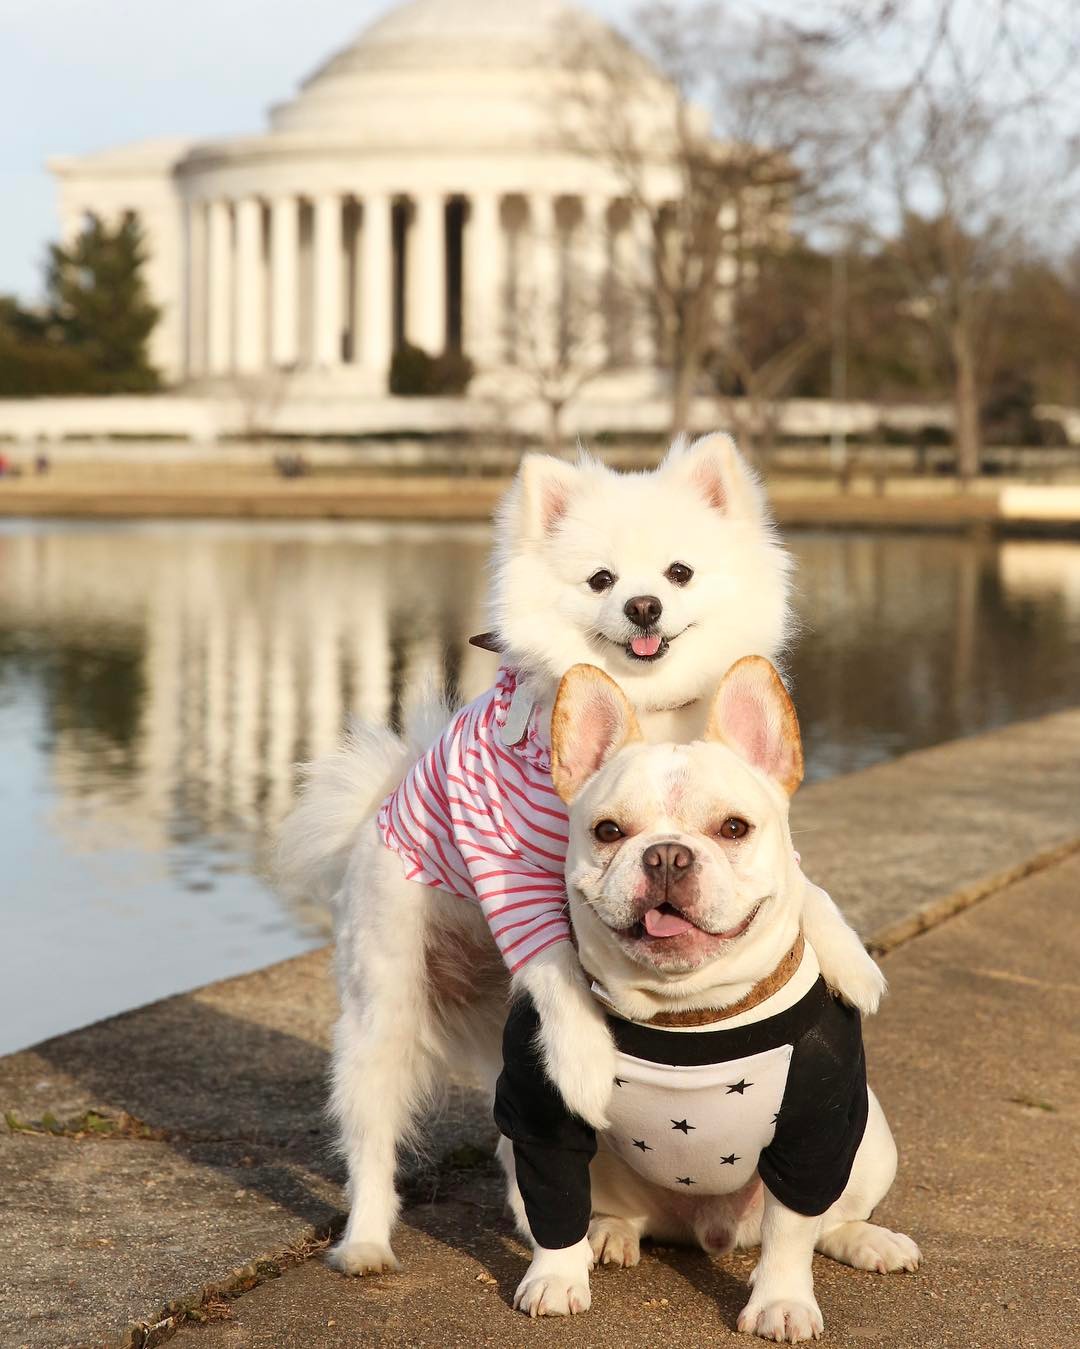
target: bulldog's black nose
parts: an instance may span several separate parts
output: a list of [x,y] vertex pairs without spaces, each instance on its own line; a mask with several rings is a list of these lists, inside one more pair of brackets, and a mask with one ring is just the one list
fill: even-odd
[[650,595],[633,597],[624,604],[624,614],[634,623],[643,628],[647,628],[658,621],[662,613],[662,604],[659,598]]
[[669,884],[677,882],[688,872],[694,861],[694,853],[689,847],[678,843],[669,842],[650,845],[642,854],[642,865],[649,877]]

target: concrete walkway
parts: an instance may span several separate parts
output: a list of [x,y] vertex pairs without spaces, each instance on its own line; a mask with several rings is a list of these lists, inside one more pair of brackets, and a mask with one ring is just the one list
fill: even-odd
[[[592,1313],[571,1322],[529,1323],[508,1305],[525,1257],[504,1215],[489,1150],[494,1135],[486,1103],[459,1092],[433,1126],[429,1159],[406,1167],[406,1213],[396,1246],[406,1269],[398,1276],[356,1283],[334,1275],[313,1256],[341,1215],[341,1177],[321,1114],[332,998],[325,951],[154,1005],[0,1060],[0,1104],[10,1127],[0,1138],[0,1186],[7,1221],[0,1257],[0,1344],[16,1346],[202,1344],[207,1346],[456,1345],[702,1345],[729,1340],[753,1258],[743,1255],[714,1264],[696,1252],[650,1251],[636,1270],[597,1273]],[[832,1344],[1069,1346],[1078,1339],[1077,1162],[1080,930],[1075,899],[1080,885],[1080,711],[932,750],[801,793],[796,824],[807,865],[891,952],[884,958],[893,993],[867,1031],[870,1072],[901,1144],[901,1173],[880,1217],[918,1239],[927,1261],[919,1274],[884,1279],[819,1261],[818,1292]]]
[[[107,470],[94,477],[85,472],[59,471],[44,477],[28,476],[0,481],[0,516],[115,519],[168,518],[333,519],[486,522],[511,481],[506,477],[424,474],[358,474],[333,469],[288,481],[271,472],[196,466],[185,471],[166,464],[157,471],[142,465],[128,473]],[[770,499],[778,523],[784,527],[961,530],[976,527],[1001,531],[1072,536],[1080,531],[1080,486],[985,482],[961,492],[952,481],[898,479],[880,492],[868,481],[842,492],[834,482],[777,475],[770,480]]]

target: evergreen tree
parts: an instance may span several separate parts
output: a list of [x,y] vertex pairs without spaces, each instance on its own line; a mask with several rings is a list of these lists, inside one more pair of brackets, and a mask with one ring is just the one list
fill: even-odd
[[136,218],[129,213],[113,231],[94,216],[69,248],[51,244],[47,272],[47,292],[52,316],[62,345],[80,352],[93,372],[97,392],[143,391],[159,387],[159,375],[149,362],[147,343],[161,311],[151,302],[141,273],[147,257],[142,232]]

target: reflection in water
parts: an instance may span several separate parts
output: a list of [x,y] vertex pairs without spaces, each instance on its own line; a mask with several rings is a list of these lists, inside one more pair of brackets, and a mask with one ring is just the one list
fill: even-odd
[[[6,825],[5,945],[0,972],[0,1051],[122,1007],[302,950],[325,933],[325,914],[285,912],[262,879],[273,829],[290,800],[294,763],[331,747],[350,712],[396,722],[408,690],[429,679],[470,697],[491,681],[495,659],[465,643],[480,622],[485,530],[348,525],[66,525],[51,523],[0,526],[0,817]],[[1080,660],[1080,545],[852,534],[796,536],[801,637],[791,662],[812,778],[847,771],[913,748],[1069,704]]]

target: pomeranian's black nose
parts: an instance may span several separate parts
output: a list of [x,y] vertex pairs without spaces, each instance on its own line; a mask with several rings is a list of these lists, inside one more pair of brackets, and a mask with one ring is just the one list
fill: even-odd
[[647,628],[658,621],[662,613],[662,604],[659,598],[649,595],[632,597],[624,604],[624,614],[634,623],[643,628]]
[[657,878],[666,877],[670,882],[677,881],[686,873],[693,863],[694,854],[691,848],[681,844],[669,842],[651,845],[643,852],[641,860],[646,874]]

